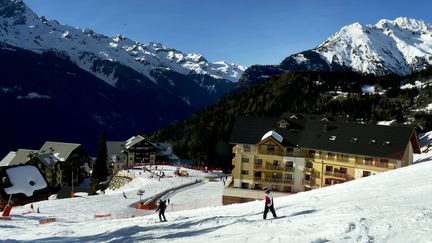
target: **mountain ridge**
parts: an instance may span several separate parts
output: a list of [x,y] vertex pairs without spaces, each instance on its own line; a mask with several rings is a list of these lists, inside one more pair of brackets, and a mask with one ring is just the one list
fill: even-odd
[[407,75],[414,71],[422,70],[432,63],[432,25],[422,20],[418,20],[404,17],[400,17],[393,20],[382,19],[374,25],[362,25],[359,23],[354,23],[343,27],[315,48],[291,55],[286,58],[278,65],[252,66],[246,70],[240,81],[240,86],[246,86],[257,82],[271,75],[292,71],[353,71],[366,74],[371,74],[382,76],[390,74]]

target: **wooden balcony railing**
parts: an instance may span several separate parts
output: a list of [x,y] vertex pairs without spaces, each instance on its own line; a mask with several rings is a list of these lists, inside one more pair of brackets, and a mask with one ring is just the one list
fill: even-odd
[[325,175],[328,176],[340,178],[344,178],[343,179],[347,180],[349,179],[349,175],[347,174],[337,172],[333,172],[327,171],[326,170]]
[[303,181],[303,185],[309,186],[313,186],[314,185],[314,181],[312,180],[308,180],[304,179]]
[[396,168],[396,164],[387,162],[381,162],[373,160],[360,160],[356,161],[356,164],[359,165],[374,167],[383,168],[394,169]]
[[284,167],[284,171],[290,172],[294,172],[295,170],[295,168],[293,167]]
[[283,179],[281,178],[265,178],[264,181],[274,183],[284,183]]
[[311,173],[313,172],[313,168],[305,167],[304,170],[304,172]]
[[262,170],[262,164],[254,164],[254,169],[257,170]]

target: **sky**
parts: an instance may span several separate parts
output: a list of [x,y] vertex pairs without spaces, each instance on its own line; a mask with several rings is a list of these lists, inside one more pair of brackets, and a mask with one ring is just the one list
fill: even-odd
[[84,29],[89,28],[99,33],[110,36],[121,34],[139,42],[146,43],[152,41],[160,42],[165,46],[187,53],[201,53],[209,62],[222,60],[247,66],[254,64],[277,64],[291,54],[314,48],[345,25],[357,22],[363,24],[374,24],[381,19],[394,19],[401,16],[419,19],[432,23],[432,16],[430,12],[432,1],[424,0],[364,0],[360,1],[346,0],[218,0],[210,1],[194,0],[78,0],[23,0],[39,16],[57,20],[61,23]]

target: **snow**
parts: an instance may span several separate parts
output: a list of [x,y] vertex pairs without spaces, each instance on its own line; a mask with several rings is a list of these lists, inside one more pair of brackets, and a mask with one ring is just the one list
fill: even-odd
[[[432,161],[428,160],[418,164],[333,186],[274,199],[275,209],[279,219],[262,220],[263,200],[221,207],[222,182],[200,183],[190,188],[179,191],[170,197],[171,204],[167,207],[166,216],[169,222],[157,223],[157,215],[152,211],[138,211],[126,206],[140,198],[136,195],[137,189],[144,189],[147,197],[166,188],[205,176],[203,172],[189,170],[192,177],[188,178],[172,177],[159,180],[147,178],[148,173],[139,168],[129,171],[134,180],[119,190],[107,191],[105,195],[85,196],[71,199],[51,200],[34,203],[35,208],[40,208],[40,214],[20,215],[29,209],[29,205],[12,208],[12,221],[2,222],[0,234],[1,239],[13,241],[61,241],[68,242],[77,241],[86,242],[90,241],[105,242],[113,241],[184,242],[363,242],[430,242],[432,229],[432,183],[428,183],[432,169]],[[426,146],[431,143],[432,132],[420,135],[421,146]],[[44,217],[56,217],[58,222],[44,225],[39,225],[37,220]],[[177,168],[166,166],[158,166],[158,170],[164,171],[167,175]],[[109,218],[95,219],[94,214],[112,214]],[[123,190],[129,199],[123,198]]]
[[[160,67],[165,67],[182,74],[187,75],[192,73],[206,75],[219,79],[224,79],[230,82],[237,82],[241,76],[245,68],[239,65],[216,62],[209,62],[201,55],[196,53],[186,54],[171,48],[165,47],[161,43],[153,42],[146,44],[135,41],[121,35],[110,37],[96,33],[89,29],[83,30],[66,25],[62,25],[53,19],[49,21],[44,18],[40,18],[33,12],[22,2],[15,4],[20,4],[24,6],[24,10],[16,16],[8,18],[0,15],[0,18],[4,24],[5,28],[0,31],[0,42],[32,51],[37,53],[41,53],[50,50],[56,50],[67,54],[73,62],[85,70],[104,80],[112,86],[116,86],[117,80],[113,73],[108,73],[94,65],[99,60],[106,60],[119,63],[127,66],[148,77],[151,81],[156,82],[151,72]],[[24,15],[25,24],[15,24],[16,19],[18,19]]]
[[8,194],[15,194],[22,193],[29,197],[33,195],[34,191],[35,191],[47,188],[47,184],[41,173],[39,171],[35,166],[27,165],[25,166],[14,167],[6,169],[6,173],[12,185],[13,186],[3,189]]
[[395,120],[392,120],[388,121],[379,121],[378,120],[377,125],[389,126],[397,121]]
[[283,137],[281,135],[274,131],[269,131],[262,137],[261,141],[269,137],[273,137],[275,139],[280,143],[282,143],[283,139]]
[[357,71],[364,73],[371,73],[381,75],[391,72],[397,73],[403,75],[409,74],[412,70],[421,70],[426,68],[427,64],[432,64],[432,29],[431,25],[421,20],[402,18],[398,18],[394,20],[380,20],[376,25],[367,25],[363,26],[359,23],[355,23],[344,27],[313,50],[324,58],[328,63],[332,62],[350,67]]
[[19,95],[18,95],[16,99],[45,99],[51,99],[51,97],[47,95],[40,94],[36,92],[31,92],[23,96]]
[[427,162],[432,161],[432,131],[429,132],[420,134],[418,134],[421,150],[422,154],[414,154],[414,161],[417,163]]
[[422,89],[426,87],[427,87],[427,82],[415,81],[414,84],[409,84],[411,83],[404,84],[400,86],[400,89],[414,89],[412,88]]

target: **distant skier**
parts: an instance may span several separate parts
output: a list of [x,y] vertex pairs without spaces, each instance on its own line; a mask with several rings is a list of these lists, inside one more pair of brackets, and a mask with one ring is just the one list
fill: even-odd
[[31,204],[30,207],[33,211],[34,209],[33,204]]
[[168,197],[167,202],[169,205],[170,203],[170,199]]
[[[164,200],[160,200],[159,203],[159,205],[157,209],[156,210],[157,213],[159,210],[159,218],[161,222],[166,221],[167,221],[164,214],[165,210],[167,206],[166,205],[166,201]],[[163,216],[163,221],[162,219]]]
[[127,198],[127,197],[125,193],[126,192],[123,192],[123,196],[126,200]]
[[263,219],[266,219],[269,208],[272,213],[274,218],[277,218],[274,208],[273,199],[272,193],[271,193],[270,189],[266,188],[264,188],[264,192],[266,193],[265,202],[265,207],[263,217]]

